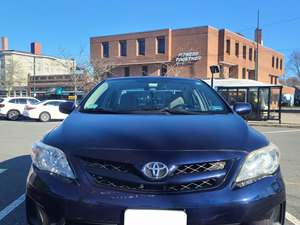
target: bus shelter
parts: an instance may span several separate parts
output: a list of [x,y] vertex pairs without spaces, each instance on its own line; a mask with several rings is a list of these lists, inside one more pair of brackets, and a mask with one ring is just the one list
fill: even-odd
[[[281,107],[282,89],[282,85],[276,85],[263,83],[258,81],[241,79],[214,79],[214,89],[231,105],[237,102],[246,102],[252,104],[252,113],[245,118],[248,120],[254,120],[258,121],[267,120],[278,120],[281,124]],[[210,80],[206,80],[207,83],[210,84]]]

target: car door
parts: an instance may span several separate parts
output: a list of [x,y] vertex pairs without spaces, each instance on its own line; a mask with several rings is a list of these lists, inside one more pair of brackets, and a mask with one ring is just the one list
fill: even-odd
[[50,113],[52,119],[65,119],[66,117],[66,115],[61,113],[59,110],[59,105],[63,102],[59,101],[51,101],[47,103],[46,102],[48,112]]
[[23,114],[25,107],[28,102],[27,103],[27,99],[23,98],[19,98],[18,97],[16,106],[20,113]]

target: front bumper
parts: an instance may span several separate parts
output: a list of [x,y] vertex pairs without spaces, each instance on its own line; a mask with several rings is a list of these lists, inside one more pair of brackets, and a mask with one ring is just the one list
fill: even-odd
[[32,168],[29,174],[27,184],[27,210],[28,222],[33,225],[40,224],[37,219],[42,213],[44,221],[48,221],[51,224],[80,224],[84,225],[95,224],[112,224],[123,225],[123,217],[126,209],[168,209],[185,210],[188,217],[188,225],[217,224],[255,224],[270,218],[274,210],[281,206],[281,213],[283,218],[285,202],[285,187],[279,170],[274,176],[265,178],[255,183],[242,188],[225,187],[211,191],[206,191],[181,194],[171,194],[157,195],[141,193],[125,192],[96,187],[89,185],[79,184]]

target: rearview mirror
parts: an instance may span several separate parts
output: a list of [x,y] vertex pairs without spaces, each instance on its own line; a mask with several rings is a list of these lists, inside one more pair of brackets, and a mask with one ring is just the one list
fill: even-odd
[[250,114],[252,110],[252,108],[251,104],[243,102],[238,102],[233,105],[233,110],[240,115],[245,115],[243,116]]
[[64,102],[59,105],[59,111],[62,113],[66,114],[70,114],[75,108],[75,104],[73,102],[67,101],[68,102]]

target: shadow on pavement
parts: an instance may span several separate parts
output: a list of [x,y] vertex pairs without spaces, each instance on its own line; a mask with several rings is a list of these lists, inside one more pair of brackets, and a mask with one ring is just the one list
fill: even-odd
[[27,176],[31,163],[31,159],[29,155],[22,155],[24,156],[20,156],[1,162],[0,163],[0,169],[5,170],[4,172],[0,173],[0,209],[3,208],[11,202],[13,201],[25,192],[26,180]]
[[[30,168],[31,162],[31,157],[28,155],[23,155],[1,162],[0,163],[0,169],[5,170],[4,172],[0,173],[0,211],[7,207],[11,203],[21,196],[21,195],[25,193],[27,175]],[[24,203],[15,209],[9,214],[0,221],[0,225],[10,225],[14,224],[21,225],[27,225],[26,220],[25,211],[25,207]]]

